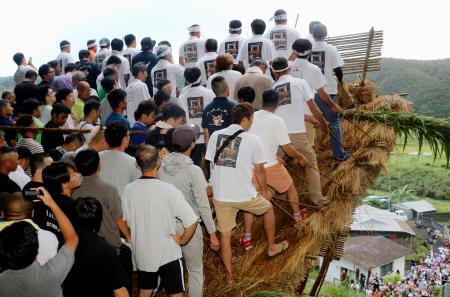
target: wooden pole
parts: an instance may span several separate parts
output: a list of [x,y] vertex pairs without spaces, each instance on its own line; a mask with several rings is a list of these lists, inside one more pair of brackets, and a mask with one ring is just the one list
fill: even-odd
[[302,296],[308,280],[309,278],[310,271],[309,269],[306,273],[304,278],[296,288],[295,291],[296,294]]
[[295,24],[294,28],[296,28],[298,23],[299,17],[299,13],[297,13]]
[[[48,128],[42,127],[44,128],[34,127],[13,126],[8,126],[0,125],[0,129],[3,130],[20,130],[33,131],[40,132],[38,131],[53,132],[57,132],[65,134],[76,133],[90,133],[91,131],[92,130],[84,129],[78,129],[52,128]],[[134,131],[130,130],[128,134],[146,134],[149,132],[145,131]]]
[[363,87],[365,85],[365,81],[367,73],[367,69],[369,64],[369,60],[372,46],[374,35],[374,27],[372,27],[369,33],[369,39],[367,47],[366,57],[365,60],[363,73],[361,83],[361,87]]
[[319,291],[320,293],[320,288],[324,280],[330,263],[331,263],[332,259],[333,252],[332,247],[328,247],[327,251],[324,257],[324,259],[317,277],[309,294],[311,296],[318,296]]

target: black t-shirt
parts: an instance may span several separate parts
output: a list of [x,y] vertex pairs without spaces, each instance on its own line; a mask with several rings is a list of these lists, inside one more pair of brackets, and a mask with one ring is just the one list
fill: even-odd
[[21,188],[13,181],[6,175],[2,173],[0,173],[0,193],[9,193],[20,192],[21,190]]
[[147,144],[151,145],[159,149],[163,147],[167,148],[170,151],[172,151],[172,144],[171,137],[174,130],[172,127],[172,129],[168,129],[165,134],[161,133],[162,128],[158,127],[157,127],[149,133],[147,138],[146,143]]
[[98,76],[101,72],[99,67],[97,64],[89,62],[90,61],[81,61],[76,65],[77,70],[84,72],[86,75],[86,80],[89,84],[91,88],[97,89],[96,82],[96,80]]
[[18,106],[23,106],[23,102],[27,99],[32,98],[37,98],[38,89],[36,85],[33,83],[29,81],[23,81],[15,86],[14,91],[16,97],[16,101],[15,101]]
[[127,282],[126,274],[115,249],[101,237],[94,233],[79,233],[79,242],[75,254],[75,261],[73,266],[63,284],[63,292],[65,297],[80,296],[91,297],[110,297],[114,296],[113,291],[126,286]]
[[[45,152],[49,152],[52,149],[63,145],[64,141],[63,133],[61,132],[53,132],[43,131],[42,134],[41,143],[43,147]],[[59,128],[59,126],[54,123],[53,122],[52,120],[45,125],[45,128]]]
[[49,151],[48,153],[53,160],[56,161],[60,161],[63,155],[64,155],[64,151],[63,151],[62,147],[58,147]]
[[203,129],[208,129],[209,135],[216,131],[226,128],[232,124],[231,117],[231,111],[234,106],[234,103],[230,101],[225,97],[216,97],[211,103],[207,105],[203,112],[201,125]]
[[35,189],[36,188],[44,186],[42,182],[32,181],[32,180],[26,184],[23,188],[24,191],[27,190]]
[[158,61],[158,59],[156,55],[150,51],[146,51],[148,52],[141,52],[135,55],[132,60],[132,66],[133,66],[138,63],[144,63],[148,68],[148,76],[146,80],[147,87],[150,94],[153,98],[153,88],[151,74],[150,76],[151,71]]

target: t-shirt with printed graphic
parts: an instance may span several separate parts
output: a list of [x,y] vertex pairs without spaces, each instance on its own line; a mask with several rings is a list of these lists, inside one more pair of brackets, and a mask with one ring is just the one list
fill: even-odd
[[286,25],[276,25],[273,27],[264,34],[264,36],[272,41],[275,47],[278,57],[283,57],[287,59],[289,58],[292,52],[292,45],[297,39],[301,38],[300,34],[296,29]]
[[[189,87],[180,95],[179,99],[183,108],[186,113],[186,120],[188,124],[193,124],[201,126],[203,114],[206,107],[214,100],[215,94],[210,90],[200,85],[199,86]],[[196,142],[199,143],[204,143],[204,138],[203,133]]]
[[242,44],[239,50],[238,59],[239,61],[243,61],[244,67],[247,69],[255,61],[261,59],[265,61],[272,61],[276,56],[276,50],[272,41],[268,39],[261,35],[254,35],[250,38],[245,40]]
[[132,60],[140,51],[136,48],[127,48],[123,51],[123,55],[129,62],[130,68],[130,70],[131,72]]
[[65,52],[61,52],[56,58],[56,59],[61,67],[62,73],[66,72],[65,71],[65,67],[70,63],[75,63],[75,60],[73,56],[69,53]]
[[111,50],[106,48],[101,48],[94,56],[94,63],[96,63],[99,67],[101,71],[104,70],[103,65],[103,61],[108,57],[111,55]]
[[227,53],[232,55],[234,60],[234,64],[236,64],[239,62],[238,58],[239,50],[243,42],[246,39],[239,34],[230,34],[226,39],[221,42],[219,46],[218,51],[219,54],[223,54]]
[[[249,201],[257,195],[256,190],[252,183],[253,172],[254,164],[263,164],[267,161],[261,141],[257,135],[247,132],[243,132],[231,141],[220,154],[216,164],[211,164],[212,168],[210,181],[213,189],[214,199],[225,202],[244,202]],[[227,128],[217,131],[212,134],[208,143],[205,159],[213,163],[216,152],[227,138],[239,130],[243,129],[240,125],[232,124]]]
[[215,77],[220,76],[224,78],[227,83],[229,91],[229,94],[228,99],[236,104],[237,100],[234,96],[235,92],[235,87],[238,81],[242,76],[242,75],[239,71],[231,70],[222,70],[224,71],[217,72],[208,78],[207,84],[207,88],[212,89],[212,81]]
[[314,98],[306,81],[287,74],[280,77],[278,81],[273,85],[273,89],[277,91],[280,97],[280,105],[275,113],[283,119],[287,127],[289,133],[306,133],[306,130],[304,120],[304,106],[306,102]]
[[90,87],[96,89],[97,87],[96,80],[98,76],[101,72],[100,69],[96,63],[94,63],[87,61],[80,61],[77,65],[77,70],[84,72],[86,76],[86,81],[89,83]]
[[196,66],[197,62],[200,58],[204,56],[205,52],[205,41],[195,36],[190,36],[190,38],[181,45],[179,49],[179,56],[184,58],[184,66],[187,68],[191,68]]
[[209,77],[213,75],[215,72],[215,60],[218,55],[216,52],[206,52],[205,55],[198,60],[197,65],[201,72],[201,84],[205,86],[207,82]]
[[314,64],[320,68],[325,77],[326,83],[325,90],[328,94],[333,95],[337,95],[337,83],[334,77],[334,69],[340,67],[344,65],[342,58],[336,47],[328,44],[324,41],[316,41],[313,45],[311,54],[310,58],[310,62]]
[[235,104],[224,97],[215,97],[211,103],[206,106],[203,112],[202,117],[201,127],[204,129],[208,129],[209,135],[218,130],[223,129],[231,125],[231,111]]
[[175,64],[161,58],[153,68],[150,75],[151,75],[153,84],[153,89],[154,95],[157,91],[157,84],[162,80],[169,80],[172,85],[172,91],[171,98],[176,98],[177,80],[184,80],[184,69],[182,66]]
[[[317,90],[321,88],[326,86],[326,80],[319,67],[309,62],[308,60],[304,59],[297,58],[296,60],[291,63],[291,70],[290,74],[294,77],[299,78],[305,80],[308,84],[310,88],[311,94],[317,93]],[[305,114],[312,114],[308,105],[305,102]]]

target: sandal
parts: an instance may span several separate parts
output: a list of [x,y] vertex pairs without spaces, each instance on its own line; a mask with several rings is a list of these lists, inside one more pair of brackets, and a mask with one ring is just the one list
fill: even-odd
[[272,259],[277,256],[281,254],[287,249],[289,245],[287,241],[285,240],[278,244],[277,245],[277,249],[272,253],[274,254],[270,254],[269,255],[270,251],[267,253],[267,257],[271,259]]

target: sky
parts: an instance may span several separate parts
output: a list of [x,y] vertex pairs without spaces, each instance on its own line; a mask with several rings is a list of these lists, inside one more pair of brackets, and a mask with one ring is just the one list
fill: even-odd
[[3,0],[0,22],[0,77],[13,75],[17,67],[12,60],[13,53],[22,52],[27,57],[33,57],[33,62],[37,67],[55,58],[59,52],[59,42],[64,39],[69,40],[72,45],[72,54],[77,58],[79,50],[85,48],[87,39],[120,38],[132,32],[137,38],[138,42],[144,37],[148,36],[157,41],[169,40],[174,48],[174,52],[178,52],[178,45],[188,38],[186,27],[196,23],[200,24],[203,38],[214,38],[220,41],[228,35],[228,22],[233,19],[240,19],[243,24],[243,36],[251,36],[250,24],[253,19],[260,18],[266,22],[268,28],[274,25],[270,19],[276,9],[282,8],[288,12],[288,24],[294,26],[297,14],[299,18],[297,28],[302,36],[306,36],[309,21],[317,20],[327,25],[329,36],[333,36],[367,32],[373,25],[376,30],[384,30],[384,44],[381,56],[409,59],[441,59],[450,57],[450,39],[443,37],[450,26],[448,11],[450,3],[443,0],[418,1],[392,0],[365,1],[361,0],[317,0],[313,1],[291,0],[264,1],[238,0],[128,0],[124,1],[108,0],[79,0],[75,1],[55,0]]

